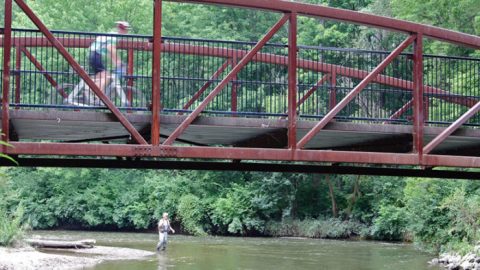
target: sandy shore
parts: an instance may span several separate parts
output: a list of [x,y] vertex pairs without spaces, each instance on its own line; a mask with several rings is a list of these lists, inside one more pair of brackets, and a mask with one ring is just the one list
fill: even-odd
[[[107,260],[135,260],[144,258],[144,257],[153,255],[156,253],[135,249],[97,246],[90,249],[63,250],[47,249],[36,250],[30,247],[22,248],[0,248],[0,270],[23,269],[27,270],[32,269],[80,269],[86,267],[90,267]],[[62,254],[52,254],[54,251]],[[43,251],[50,253],[40,252]]]

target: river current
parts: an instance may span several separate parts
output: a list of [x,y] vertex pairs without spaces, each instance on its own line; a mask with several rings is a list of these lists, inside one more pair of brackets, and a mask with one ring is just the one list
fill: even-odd
[[[417,250],[413,245],[365,241],[349,241],[287,238],[251,238],[229,237],[196,237],[177,235],[169,235],[169,244],[167,250],[141,260],[130,260],[108,261],[87,269],[95,270],[168,269],[196,270],[235,269],[249,270],[259,269],[266,270],[319,269],[338,270],[343,269],[370,270],[378,269],[409,270],[413,269],[424,270],[436,270],[440,268],[428,266],[428,262],[434,255]],[[97,245],[134,248],[143,250],[154,251],[158,236],[152,233],[93,232],[71,231],[36,231],[32,233],[46,238],[65,239],[97,239]]]

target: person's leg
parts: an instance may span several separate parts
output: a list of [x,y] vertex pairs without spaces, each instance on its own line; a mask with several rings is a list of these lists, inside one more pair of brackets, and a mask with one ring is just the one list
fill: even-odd
[[111,74],[107,71],[101,71],[95,75],[95,82],[102,92],[105,93],[105,88],[110,82],[111,78]]
[[105,92],[105,87],[107,84],[107,80],[111,79],[110,78],[110,74],[107,71],[103,61],[102,57],[99,53],[93,52],[90,55],[89,59],[89,63],[95,74],[94,80],[95,82],[102,92]]
[[168,234],[166,231],[164,234],[164,240],[163,249],[161,250],[165,250],[167,246],[168,238]]
[[164,250],[166,247],[166,233],[160,233],[160,237],[159,250]]

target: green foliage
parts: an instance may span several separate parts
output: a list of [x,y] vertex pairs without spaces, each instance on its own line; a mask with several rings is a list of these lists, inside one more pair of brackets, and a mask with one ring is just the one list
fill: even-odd
[[298,220],[283,220],[279,222],[267,222],[265,233],[272,236],[279,237],[285,236],[294,237],[325,238],[339,239],[348,238],[355,236],[366,236],[367,228],[365,225],[354,221],[344,220],[333,218],[327,219],[307,219],[302,221]]
[[177,215],[180,220],[185,231],[192,234],[197,235],[207,235],[202,227],[205,222],[205,210],[202,202],[200,198],[192,194],[188,194],[183,196],[179,200],[178,210]]
[[375,220],[372,229],[372,236],[376,239],[388,240],[393,241],[400,241],[404,239],[404,235],[406,231],[408,223],[407,213],[405,208],[398,207],[391,205],[381,205],[379,215]]
[[453,225],[450,230],[450,234],[469,244],[475,245],[478,240],[478,231],[480,219],[480,196],[476,194],[469,196],[466,192],[465,187],[461,187],[456,189],[453,193],[443,201],[442,208],[448,210],[448,215],[450,218]]
[[[384,177],[331,176],[332,195],[323,175],[316,175],[276,173],[159,171],[41,168],[33,169],[14,168],[2,171],[11,178],[0,182],[0,207],[4,213],[0,215],[3,230],[10,231],[8,239],[14,239],[22,222],[28,220],[33,228],[49,228],[64,227],[98,229],[151,229],[164,212],[170,212],[173,223],[180,223],[185,231],[198,235],[208,233],[245,235],[262,233],[274,236],[299,236],[325,238],[343,238],[359,235],[384,240],[402,240],[406,234],[422,245],[435,250],[448,249],[465,250],[477,241],[480,197],[479,185],[475,183]],[[256,41],[280,18],[279,14],[260,11],[219,6],[167,2],[163,3],[163,35],[168,36],[181,36],[246,41]],[[56,29],[103,32],[110,31],[116,20],[128,20],[133,27],[133,34],[152,34],[152,0],[88,1],[41,0],[27,2],[48,27]],[[480,6],[477,0],[360,0],[303,0],[307,3],[319,4],[405,19],[461,31],[476,35],[480,34]],[[406,35],[372,28],[314,18],[298,16],[298,43],[304,45],[383,50],[392,50]],[[469,64],[459,61],[425,66],[424,83],[457,93],[472,93],[472,87],[479,85],[478,77],[471,76]],[[277,113],[285,113],[285,87],[247,85],[238,90],[250,93],[239,97],[238,104],[247,104],[242,110],[267,111]],[[206,68],[210,74],[220,66],[224,59],[201,65],[199,59],[192,55],[184,56],[181,68],[177,58],[167,53],[162,56],[166,75],[179,68],[191,71]],[[480,56],[478,52],[440,42],[425,40],[426,53]],[[445,108],[439,100],[431,98],[429,120],[453,119],[466,108]],[[286,82],[285,69],[258,63],[248,68],[260,78],[274,78],[279,82]],[[351,66],[357,63],[338,54],[324,55],[301,50],[299,56],[316,61],[323,61]],[[14,27],[35,27],[16,6],[14,12]],[[329,105],[313,98],[304,104],[305,111],[315,113]],[[378,104],[378,111],[385,113],[396,111],[404,102],[397,99],[393,102]],[[311,71],[299,70],[299,82],[309,85],[317,82]],[[192,97],[188,93],[166,101],[166,107],[178,107]],[[408,69],[407,65],[396,61],[385,71],[386,75]],[[283,27],[270,42],[285,42],[288,36],[287,27]],[[151,66],[149,58],[135,66],[143,74],[149,74]],[[332,196],[341,219],[332,218]],[[327,87],[318,89],[317,94],[326,101]],[[25,213],[12,216],[18,205],[22,205]],[[251,80],[248,74],[239,73],[239,80]],[[4,7],[0,4],[0,20],[3,24]],[[356,81],[343,78],[349,87]],[[448,72],[454,64],[456,73],[452,75]],[[362,109],[355,103],[353,111]],[[37,59],[46,58],[38,52]],[[229,99],[222,104],[227,107]],[[437,77],[442,77],[437,86]]]
[[[460,0],[456,1],[444,0],[426,0],[422,1],[410,0],[391,0],[391,4],[394,16],[411,21],[418,22],[441,27],[475,35],[479,35],[478,20],[480,12],[480,6],[477,0]],[[450,54],[467,55],[473,52],[473,50],[436,41],[434,42],[427,42],[425,46],[425,51],[443,54]]]
[[212,220],[213,224],[219,227],[221,232],[228,232],[234,234],[246,234],[247,230],[259,230],[263,229],[263,221],[255,216],[256,206],[252,204],[253,192],[245,186],[235,185],[228,191],[225,196],[217,199],[213,205],[212,214]]
[[14,245],[17,241],[21,240],[26,229],[26,225],[23,221],[24,211],[23,207],[19,206],[14,213],[9,214],[2,208],[0,208],[0,246],[10,246]]

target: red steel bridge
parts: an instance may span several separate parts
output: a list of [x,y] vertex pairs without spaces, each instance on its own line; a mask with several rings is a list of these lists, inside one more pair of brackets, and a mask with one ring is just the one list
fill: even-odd
[[[121,35],[64,31],[51,31],[23,0],[5,0],[5,20],[0,39],[2,62],[2,139],[10,143],[12,147],[3,146],[1,151],[14,157],[24,166],[102,167],[288,171],[359,174],[408,175],[460,178],[480,178],[480,156],[480,59],[423,54],[423,41],[428,38],[476,50],[480,49],[480,37],[420,24],[351,11],[281,0],[193,0],[184,2],[255,9],[278,14],[278,20],[258,42],[231,41],[168,37],[162,36],[162,0],[154,0],[153,36]],[[297,20],[306,17],[337,21],[397,32],[405,38],[393,51],[374,51],[297,45]],[[96,37],[110,35],[119,39],[118,50],[127,63],[126,75],[119,77],[114,91],[101,91],[88,70],[88,48]],[[38,29],[12,29],[12,7],[15,3],[35,25]],[[83,101],[71,102],[69,98],[80,85],[85,89],[82,93]],[[280,30],[288,32],[288,42],[280,43],[271,41]]]

